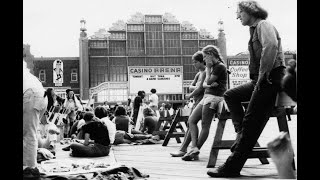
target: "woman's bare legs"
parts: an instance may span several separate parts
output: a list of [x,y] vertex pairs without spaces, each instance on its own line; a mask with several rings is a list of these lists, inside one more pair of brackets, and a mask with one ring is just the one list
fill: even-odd
[[214,116],[214,110],[209,108],[210,107],[210,103],[208,104],[203,106],[202,111],[202,126],[199,137],[197,141],[196,147],[197,145],[198,149],[200,149],[207,139],[209,134],[210,130],[211,123]]

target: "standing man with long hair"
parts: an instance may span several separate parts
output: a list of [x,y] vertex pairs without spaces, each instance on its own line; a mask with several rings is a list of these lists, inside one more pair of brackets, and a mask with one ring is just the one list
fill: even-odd
[[[242,1],[238,3],[237,17],[241,22],[243,26],[249,26],[250,34],[250,38],[248,43],[248,47],[250,55],[250,60],[249,69],[251,82],[246,83],[228,90],[224,95],[225,100],[230,110],[232,119],[237,135],[236,140],[231,149],[232,153],[227,159],[225,163],[216,169],[209,170],[207,174],[212,177],[235,177],[240,176],[240,172],[264,128],[271,114],[272,108],[274,107],[277,94],[281,87],[281,79],[283,78],[285,69],[284,62],[284,55],[282,51],[281,39],[277,30],[270,22],[266,21],[268,15],[267,11],[260,6],[256,1]],[[242,107],[241,102],[250,101],[245,113]]]

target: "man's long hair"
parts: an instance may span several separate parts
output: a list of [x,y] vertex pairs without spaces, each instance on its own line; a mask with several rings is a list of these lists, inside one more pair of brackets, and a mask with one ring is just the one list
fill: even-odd
[[242,11],[244,11],[250,15],[254,16],[256,18],[267,19],[268,15],[268,13],[265,9],[261,7],[259,3],[255,1],[250,0],[248,1],[242,1],[238,3],[238,8]]

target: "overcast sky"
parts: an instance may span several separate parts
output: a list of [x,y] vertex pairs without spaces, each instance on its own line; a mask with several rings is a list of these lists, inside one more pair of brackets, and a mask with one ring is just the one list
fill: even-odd
[[[172,14],[179,22],[188,21],[195,26],[197,30],[204,29],[208,30],[216,39],[218,34],[218,21],[223,19],[227,43],[227,55],[234,55],[247,50],[247,44],[249,37],[249,33],[248,26],[242,26],[239,20],[236,19],[237,0],[233,0],[23,0],[23,43],[31,45],[31,53],[36,57],[79,57],[79,51],[80,21],[83,17],[86,21],[86,27],[88,36],[92,35],[101,28],[109,29],[115,21],[122,20],[126,22],[137,12],[144,14],[158,14],[162,15],[167,12]],[[297,50],[297,0],[257,0],[269,13],[268,20],[277,28],[282,38],[283,50]]]

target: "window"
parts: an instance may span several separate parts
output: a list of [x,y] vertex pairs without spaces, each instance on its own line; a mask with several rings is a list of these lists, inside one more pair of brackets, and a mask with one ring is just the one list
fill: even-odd
[[113,57],[115,58],[110,58],[109,64],[110,66],[110,81],[116,82],[119,81],[128,81],[127,68],[127,63],[126,58],[119,58]]
[[71,81],[77,81],[78,77],[77,79],[78,76],[77,69],[72,69],[71,72]]
[[72,69],[71,72],[71,81],[77,81],[78,77],[77,69]]
[[45,82],[46,81],[46,77],[45,70],[40,70],[39,73],[39,79],[41,82]]
[[90,63],[89,69],[90,83],[90,87],[94,87],[106,81],[110,81],[108,79],[108,58],[106,57],[102,57],[104,58],[90,58],[89,64]]
[[100,92],[94,95],[95,99],[95,102],[106,102],[104,101],[113,102],[122,102],[127,101],[128,97],[127,92],[128,94],[127,89],[123,88],[115,88],[110,89],[107,89]]

